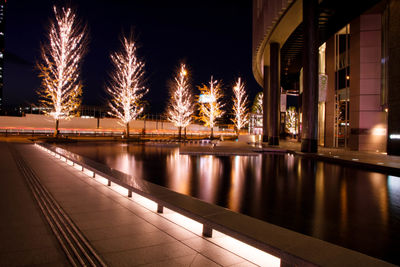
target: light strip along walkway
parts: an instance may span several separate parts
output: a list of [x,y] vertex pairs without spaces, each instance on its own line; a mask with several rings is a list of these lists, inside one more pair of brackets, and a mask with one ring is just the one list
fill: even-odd
[[25,178],[30,189],[36,201],[52,230],[63,249],[72,266],[107,266],[97,254],[86,239],[80,232],[70,219],[65,213],[45,187],[41,183],[34,171],[29,167],[16,149],[10,145],[10,150],[21,173]]
[[41,182],[68,215],[104,261],[111,266],[211,266],[255,266],[255,265],[204,238],[189,231],[168,220],[160,215],[141,206],[125,196],[119,194],[78,170],[50,156],[45,152],[30,144],[19,144],[14,146],[27,164],[37,175]]

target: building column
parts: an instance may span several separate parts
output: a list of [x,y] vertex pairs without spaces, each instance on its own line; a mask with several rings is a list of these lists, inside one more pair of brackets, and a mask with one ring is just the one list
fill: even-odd
[[279,145],[280,108],[280,47],[279,43],[270,43],[270,87],[268,99],[269,104],[268,106],[269,114],[269,119],[268,123],[269,125],[268,139],[269,145]]
[[304,39],[303,68],[303,85],[302,108],[302,128],[301,151],[304,152],[313,153],[317,152],[318,116],[318,57],[319,55],[317,30],[318,32],[318,0],[303,0],[303,17]]
[[263,101],[263,137],[262,141],[264,142],[268,142],[269,120],[268,111],[269,103],[268,105],[269,87],[269,66],[264,66],[264,72]]
[[391,0],[388,5],[389,11],[389,15],[387,31],[388,39],[388,78],[388,110],[387,153],[390,155],[400,155],[400,95],[399,91],[400,85],[400,64],[399,66],[400,58],[400,24],[398,16],[400,9],[400,1],[395,0]]

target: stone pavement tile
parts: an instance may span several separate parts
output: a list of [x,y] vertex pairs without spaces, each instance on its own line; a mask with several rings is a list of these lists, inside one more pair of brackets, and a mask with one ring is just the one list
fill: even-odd
[[129,236],[140,233],[148,233],[150,232],[159,231],[159,229],[146,222],[147,223],[138,223],[128,224],[120,226],[111,226],[102,228],[92,229],[87,229],[85,232],[85,236],[91,241],[116,238],[122,237]]
[[42,224],[38,225],[22,224],[17,225],[13,224],[15,225],[8,225],[4,227],[0,227],[0,237],[2,237],[2,239],[15,238],[20,239],[24,237],[25,236],[31,236],[33,237],[37,235],[44,235],[49,233],[49,229],[47,225]]
[[202,267],[206,266],[209,267],[213,267],[222,266],[210,260],[200,254],[195,254],[197,255],[192,255],[181,257],[165,260],[158,262],[143,265],[141,266],[150,267],[154,267],[175,266],[179,266],[186,267],[184,266],[197,267]]
[[139,204],[127,198],[124,198],[119,200],[119,204],[124,207],[128,209],[134,213],[138,215],[142,215],[148,213],[154,213],[154,212],[150,210],[145,208]]
[[259,266],[248,261],[243,261],[243,262],[231,265],[228,266],[230,267],[255,267]]
[[139,233],[128,236],[106,239],[94,241],[92,243],[95,248],[101,253],[107,253],[135,249],[141,248],[158,245],[168,243],[179,242],[174,239],[168,235],[160,231],[156,231],[152,232],[144,233]]
[[177,227],[173,227],[165,229],[163,231],[178,240],[184,240],[199,237],[199,236],[180,226],[175,226]]
[[90,212],[91,211],[102,211],[111,210],[115,208],[115,205],[106,199],[93,200],[83,201],[79,201],[79,199],[72,199],[61,201],[57,200],[58,202],[63,209],[69,214]]
[[230,252],[225,249],[210,242],[200,237],[195,238],[182,240],[183,243],[194,249],[206,257],[209,258],[219,264],[225,266],[227,266],[243,262],[244,259]]
[[24,250],[13,252],[0,253],[0,266],[28,266],[43,265],[49,264],[55,266],[69,266],[68,262],[64,255],[62,251],[57,248],[51,247],[53,248],[45,248],[29,250]]
[[55,238],[52,233],[43,234],[39,234],[31,233],[30,234],[26,233],[26,234],[17,236],[11,237],[13,236],[3,237],[0,243],[0,253],[12,252],[19,251],[37,249],[52,247],[56,247],[58,244]]
[[83,218],[82,220],[76,219],[74,219],[75,224],[82,230],[93,229],[102,228],[112,226],[119,226],[128,225],[134,223],[138,223],[140,224],[144,220],[140,218],[133,214],[132,214],[128,216],[118,217],[113,217],[111,216],[107,219],[103,217],[104,218],[94,219],[88,220]]
[[179,242],[174,242],[170,243],[166,243],[158,245],[146,247],[114,253],[108,253],[103,255],[107,263],[111,266],[122,266],[120,267],[129,266],[134,266],[146,264],[156,263],[164,260],[177,258],[190,255],[195,255],[198,253],[190,248]]
[[143,220],[137,216],[127,209],[121,206],[117,205],[114,209],[108,210],[99,210],[101,211],[96,210],[92,211],[76,213],[72,214],[71,217],[75,220],[83,222],[83,221],[100,220],[109,220],[111,217],[113,221],[114,220],[121,219],[119,220],[133,219],[131,220],[136,221]]
[[162,230],[170,229],[173,228],[180,227],[182,226],[178,226],[174,223],[170,221],[156,213],[152,212],[150,213],[148,213],[141,215],[142,218],[150,222],[157,227]]

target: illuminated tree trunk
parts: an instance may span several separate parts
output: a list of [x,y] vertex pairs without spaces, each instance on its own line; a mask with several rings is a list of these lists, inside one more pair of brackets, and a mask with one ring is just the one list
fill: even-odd
[[181,140],[181,136],[182,128],[181,126],[179,127],[178,128],[178,139]]
[[210,137],[211,139],[214,138],[213,129],[213,127],[211,127],[211,133]]
[[59,135],[59,119],[56,119],[55,129],[54,133],[54,137],[58,137]]
[[129,122],[127,122],[126,125],[126,135],[128,139],[130,134],[129,127]]

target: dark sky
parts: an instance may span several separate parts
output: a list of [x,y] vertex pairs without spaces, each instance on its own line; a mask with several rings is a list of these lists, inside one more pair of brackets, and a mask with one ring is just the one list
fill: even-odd
[[[129,1],[115,0],[87,0],[83,1],[71,0],[67,2],[77,10],[79,18],[87,22],[89,28],[90,42],[82,69],[83,89],[83,104],[100,106],[105,104],[108,96],[104,93],[104,85],[112,68],[109,59],[110,52],[119,48],[119,38],[122,32],[129,32],[132,27],[140,47],[138,54],[146,62],[146,82],[149,92],[144,98],[150,103],[150,113],[163,113],[168,97],[167,83],[183,59],[188,66],[192,77],[192,82],[196,95],[198,92],[196,86],[209,81],[212,74],[215,79],[222,80],[226,94],[231,94],[231,86],[239,74],[245,81],[252,102],[256,93],[262,90],[254,80],[251,70],[251,0],[173,1],[133,0]],[[4,94],[6,105],[37,103],[36,91],[41,84],[35,64],[39,58],[40,43],[46,41],[46,32],[52,12],[52,4],[63,5],[66,1],[37,0],[15,0],[7,2],[6,11],[5,53]]]

